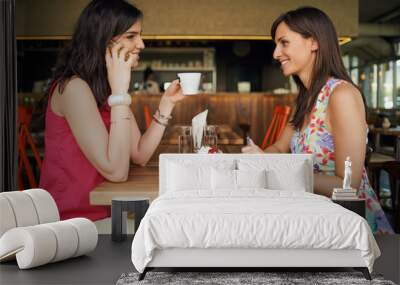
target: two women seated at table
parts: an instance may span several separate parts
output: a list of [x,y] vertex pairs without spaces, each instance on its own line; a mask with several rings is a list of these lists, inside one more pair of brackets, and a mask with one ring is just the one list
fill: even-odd
[[[131,77],[131,69],[138,65],[139,55],[144,46],[141,36],[142,12],[135,7],[123,1],[94,0],[86,7],[80,16],[70,43],[59,59],[48,95],[45,136],[45,155],[40,184],[53,195],[59,208],[62,219],[81,216],[94,220],[102,219],[109,216],[109,207],[89,206],[89,192],[104,179],[117,182],[127,180],[130,160],[143,166],[148,161],[160,142],[175,104],[184,98],[178,81],[174,81],[163,95],[151,126],[142,135],[130,108],[131,99],[127,92]],[[330,196],[333,188],[341,186],[343,175],[343,164],[345,157],[350,156],[353,162],[353,188],[360,188],[360,196],[367,199],[367,218],[374,232],[393,232],[370,186],[363,166],[367,125],[365,119],[365,100],[346,72],[341,59],[336,32],[330,19],[321,11],[315,8],[301,8],[281,15],[273,24],[271,33],[276,45],[273,58],[281,63],[282,71],[285,76],[293,76],[299,90],[294,114],[280,139],[264,152],[314,153],[316,158],[314,182],[315,193]],[[263,151],[256,146],[243,147],[243,153],[257,153]]]

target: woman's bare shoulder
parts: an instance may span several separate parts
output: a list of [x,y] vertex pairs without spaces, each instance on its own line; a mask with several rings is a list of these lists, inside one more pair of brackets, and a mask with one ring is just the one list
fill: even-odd
[[73,93],[78,93],[90,91],[90,88],[87,82],[80,78],[81,77],[74,76],[66,82],[64,87],[63,94],[66,93],[68,94]]
[[330,97],[328,107],[328,116],[331,126],[341,124],[350,126],[352,124],[361,125],[365,124],[365,108],[362,96],[359,90],[354,86],[350,83],[342,83],[335,88]]
[[352,100],[361,100],[362,102],[362,96],[359,90],[352,84],[346,81],[343,81],[343,82],[337,85],[334,89],[331,95],[330,100],[331,101],[337,101],[341,103],[348,102]]
[[336,86],[331,95],[329,101],[328,108],[335,109],[339,108],[342,109],[350,109],[355,108],[360,109],[364,109],[364,105],[362,95],[361,93],[355,86],[348,82],[344,82]]
[[78,103],[82,104],[90,102],[91,103],[95,102],[95,99],[90,87],[87,82],[80,78],[75,76],[67,81],[64,87],[62,94],[62,101],[65,102],[71,101],[75,101]]
[[61,96],[59,98],[59,103],[60,111],[64,116],[68,114],[74,113],[82,108],[97,108],[97,104],[94,96],[87,82],[82,79],[78,77],[74,77],[67,81]]

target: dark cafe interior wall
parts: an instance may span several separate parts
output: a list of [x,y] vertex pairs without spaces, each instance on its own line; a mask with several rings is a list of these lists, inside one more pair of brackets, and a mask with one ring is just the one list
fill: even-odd
[[[358,32],[358,0],[217,0],[132,0],[136,5],[143,10],[145,17],[143,35],[160,35],[247,36],[262,36],[269,35],[269,28],[276,17],[285,11],[307,5],[315,6],[325,11],[332,19],[337,29],[339,36],[356,36]],[[77,17],[89,0],[16,0],[17,13],[16,18],[16,30],[17,36],[66,36],[70,35]]]

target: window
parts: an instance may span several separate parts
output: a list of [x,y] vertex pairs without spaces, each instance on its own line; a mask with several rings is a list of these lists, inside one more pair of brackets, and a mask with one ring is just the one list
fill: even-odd
[[358,67],[359,63],[358,58],[357,56],[352,56],[351,59],[351,68],[353,68]]
[[347,55],[343,56],[342,57],[343,63],[346,69],[349,70],[350,68],[350,57]]
[[365,70],[365,79],[366,81],[364,87],[364,94],[367,98],[368,106],[371,108],[377,108],[377,85],[378,87],[377,80],[378,66],[375,64],[371,66],[367,66]]
[[355,68],[351,70],[350,75],[352,80],[354,84],[359,85],[359,69],[357,68]]
[[393,96],[393,75],[394,63],[395,62],[391,61],[379,65],[379,73],[378,71],[379,76],[378,81],[379,79],[379,99],[378,106],[381,108],[390,109],[394,107]]

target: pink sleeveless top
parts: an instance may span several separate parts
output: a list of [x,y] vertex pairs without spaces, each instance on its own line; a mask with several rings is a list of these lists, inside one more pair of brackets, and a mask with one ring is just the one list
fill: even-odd
[[[61,220],[77,217],[84,217],[93,221],[105,218],[110,216],[110,207],[106,206],[91,206],[89,202],[89,193],[99,184],[105,180],[85,156],[77,143],[65,118],[59,116],[52,111],[50,100],[57,83],[54,83],[50,90],[45,120],[45,152],[44,159],[41,171],[40,183],[40,187],[48,191],[56,201],[60,214]],[[100,113],[104,123],[108,131],[110,126],[110,107],[101,108]]]

